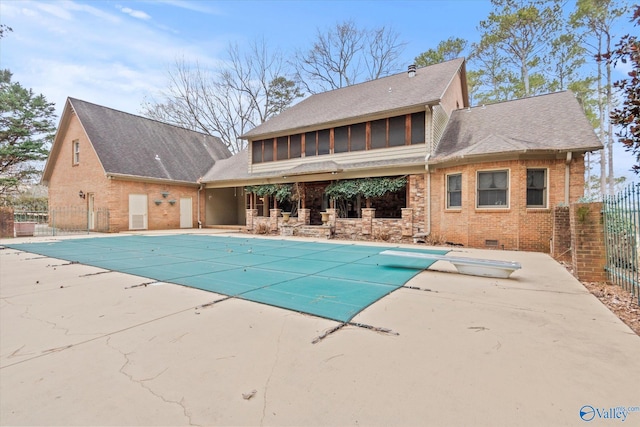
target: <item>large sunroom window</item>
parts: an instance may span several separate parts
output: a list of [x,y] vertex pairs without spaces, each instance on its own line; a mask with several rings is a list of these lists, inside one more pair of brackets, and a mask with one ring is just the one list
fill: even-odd
[[332,154],[354,152],[393,147],[398,147],[425,143],[426,115],[424,111],[410,114],[353,124],[292,135],[262,140],[251,141],[251,158],[253,164],[266,162]]

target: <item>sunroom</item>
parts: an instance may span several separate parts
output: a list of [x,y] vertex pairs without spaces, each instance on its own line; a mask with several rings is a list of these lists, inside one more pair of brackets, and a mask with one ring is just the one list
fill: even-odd
[[[389,240],[401,240],[403,220],[407,229],[403,235],[410,236],[415,222],[417,228],[422,226],[424,218],[414,218],[413,210],[423,212],[422,202],[412,199],[412,193],[425,194],[416,188],[424,186],[427,123],[427,112],[423,110],[328,128],[262,138],[249,142],[248,150],[218,164],[207,176],[206,203],[207,226],[230,225],[218,223],[222,219],[238,223],[243,219],[248,230],[255,233],[282,233],[305,235],[344,235],[352,238],[358,235]],[[238,193],[242,195],[245,212],[244,219],[239,213]],[[231,206],[234,213],[224,215],[216,212]]]

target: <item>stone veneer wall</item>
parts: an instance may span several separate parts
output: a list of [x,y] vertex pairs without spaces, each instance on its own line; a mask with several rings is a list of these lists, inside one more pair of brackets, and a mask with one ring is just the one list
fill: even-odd
[[327,209],[329,220],[327,225],[318,225],[312,226],[304,223],[304,211],[302,217],[291,217],[287,223],[284,222],[279,209],[271,209],[269,217],[260,217],[255,215],[255,210],[247,209],[247,231],[254,234],[289,235],[319,238],[339,238],[352,240],[369,241],[411,242],[413,234],[408,234],[414,222],[413,209],[403,209],[403,218],[395,219],[375,218],[375,208],[364,208],[362,218],[357,219],[349,218],[336,218],[335,209]]
[[299,209],[298,217],[291,217],[288,223],[284,224],[280,209],[271,209],[269,217],[257,216],[257,210],[248,209],[246,214],[247,222],[246,226],[247,232],[257,234],[275,234],[322,238],[337,238],[367,241],[411,242],[413,234],[424,231],[425,225],[425,206],[426,188],[424,175],[410,175],[408,179],[408,193],[407,208],[402,208],[401,218],[376,218],[376,208],[362,208],[362,218],[337,218],[335,209],[326,209],[329,216],[328,224],[324,226],[310,226],[310,209]]

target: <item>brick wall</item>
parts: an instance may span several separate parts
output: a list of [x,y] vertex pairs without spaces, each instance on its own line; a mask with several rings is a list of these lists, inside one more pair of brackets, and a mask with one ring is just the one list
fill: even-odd
[[[89,141],[77,118],[73,115],[60,145],[55,154],[55,166],[48,183],[49,209],[66,208],[88,208],[90,194],[94,194],[94,209],[109,208],[109,231],[116,232],[129,230],[129,194],[147,194],[148,230],[180,228],[180,198],[192,198],[192,227],[198,227],[198,193],[196,185],[178,185],[153,182],[133,181],[107,178],[96,153]],[[80,161],[74,165],[73,150],[73,143],[76,139],[80,144]],[[201,192],[200,219],[204,221],[204,192]],[[57,223],[56,227],[81,226],[84,224],[63,224]],[[77,221],[86,222],[86,217],[80,215]],[[79,190],[88,196],[84,199],[79,197]],[[164,198],[162,192],[170,193]],[[171,205],[170,200],[176,201]],[[160,203],[156,204],[157,199]]]
[[[553,160],[516,160],[464,165],[434,170],[431,174],[431,210],[432,214],[431,233],[436,240],[457,243],[470,247],[494,247],[499,249],[550,252],[550,244],[553,233],[553,207],[565,202],[565,159]],[[476,179],[478,170],[509,170],[509,207],[497,209],[476,208]],[[547,208],[526,208],[526,172],[528,168],[546,168],[548,177],[547,200]],[[462,173],[462,206],[458,209],[446,209],[446,175],[455,173]],[[570,200],[575,201],[583,195],[584,177],[584,165],[582,156],[572,159],[570,171]]]
[[[196,187],[187,185],[175,185],[130,181],[122,181],[113,179],[111,183],[109,194],[110,217],[111,231],[116,232],[129,230],[129,194],[143,194],[147,196],[148,230],[174,229],[180,228],[180,198],[191,198],[192,208],[192,227],[197,227],[197,202],[198,192]],[[200,219],[204,220],[204,192],[201,192],[201,212]],[[169,193],[165,198],[162,193]],[[96,199],[101,195],[96,194]],[[176,201],[172,205],[170,201]]]
[[[73,114],[61,143],[52,153],[49,161],[54,161],[55,166],[48,183],[49,210],[62,208],[66,209],[73,208],[79,210],[88,206],[88,198],[80,198],[78,194],[81,190],[85,195],[91,193],[96,194],[94,207],[98,209],[103,208],[109,208],[108,199],[110,183],[105,177],[102,166],[77,117]],[[55,223],[56,227],[69,228],[86,227],[86,215],[66,217],[62,223]],[[76,139],[80,145],[79,156],[80,162],[74,165],[73,150],[73,143]]]
[[0,207],[0,238],[14,237],[14,211],[12,207]]
[[572,262],[571,239],[570,208],[569,206],[557,206],[554,211],[553,228],[551,254],[556,260],[570,263]]
[[602,203],[573,203],[570,207],[571,241],[571,246],[573,249],[572,263],[575,276],[584,281],[599,282],[603,282],[607,281],[605,268],[606,262],[606,251],[604,239],[604,226],[602,212]]
[[[531,251],[550,253],[554,231],[554,208],[565,203],[566,166],[564,158],[549,160],[515,160],[463,165],[434,170],[429,174],[412,175],[408,177],[408,190],[407,207],[402,210],[402,219],[390,219],[376,218],[375,209],[362,209],[362,219],[332,219],[331,224],[335,229],[335,237],[362,240],[386,240],[394,242],[412,241],[413,234],[428,231],[427,198],[430,193],[431,211],[431,241],[456,243],[468,247]],[[479,170],[509,170],[509,208],[492,209],[488,208],[476,208],[476,177]],[[526,180],[528,168],[543,168],[547,170],[547,208],[526,208]],[[584,181],[584,165],[582,156],[578,156],[571,161],[569,191],[570,201],[575,201],[583,195]],[[462,206],[458,209],[446,209],[446,175],[452,173],[462,173]],[[267,225],[274,231],[275,222]]]

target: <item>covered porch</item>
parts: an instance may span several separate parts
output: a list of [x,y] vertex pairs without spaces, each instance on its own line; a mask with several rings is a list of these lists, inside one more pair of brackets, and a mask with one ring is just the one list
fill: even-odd
[[[420,175],[405,177],[383,177],[304,182],[250,186],[244,188],[247,193],[246,228],[248,232],[256,234],[273,234],[320,238],[340,238],[356,240],[376,240],[394,242],[410,241],[415,234],[424,231],[423,209],[415,204],[420,202],[411,194],[421,193],[420,189],[425,179]],[[357,187],[365,184],[388,188],[377,188],[378,194],[360,194]],[[391,181],[397,181],[394,188],[389,185]]]

